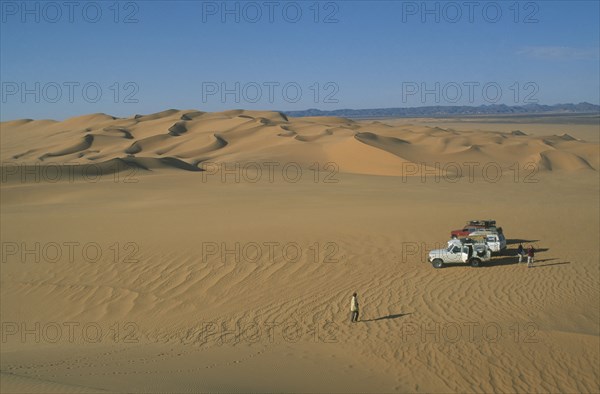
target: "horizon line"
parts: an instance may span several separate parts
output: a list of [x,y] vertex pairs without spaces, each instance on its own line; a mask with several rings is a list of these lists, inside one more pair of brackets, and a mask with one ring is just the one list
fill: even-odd
[[[243,111],[255,111],[278,112],[286,114],[291,113],[299,113],[311,111],[316,111],[324,113],[332,113],[340,111],[365,111],[388,110],[406,110],[454,108],[491,108],[495,107],[512,108],[543,107],[573,106],[582,105],[588,105],[596,107],[593,111],[561,112],[544,111],[512,114],[502,113],[470,114],[446,114],[449,115],[474,116],[485,115],[525,115],[548,114],[600,114],[600,104],[591,103],[587,101],[583,101],[578,103],[562,103],[550,104],[530,103],[522,105],[492,104],[470,105],[433,105],[410,107],[385,107],[363,108],[341,108],[326,110],[315,108],[310,108],[298,110],[256,109],[233,108],[213,111],[202,111],[201,109],[189,108],[191,110],[214,113],[240,110]],[[61,120],[57,119],[43,118],[17,118],[5,120],[0,120],[1,123],[23,120],[39,121],[44,120],[62,121],[81,116],[96,114],[101,114],[117,118],[125,119],[129,117],[134,117],[141,114],[135,113],[129,116],[122,117],[113,115],[105,112],[92,112],[69,116]],[[156,112],[151,112],[145,115],[149,115],[172,110],[181,111],[189,110],[187,109],[170,108]],[[417,118],[422,117],[431,117],[424,114],[419,115],[416,113],[413,117]]]

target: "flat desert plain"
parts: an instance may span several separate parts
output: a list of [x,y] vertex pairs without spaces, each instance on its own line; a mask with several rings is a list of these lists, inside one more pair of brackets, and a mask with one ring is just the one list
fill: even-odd
[[[1,123],[2,188],[1,193],[1,392],[591,392],[600,392],[599,131],[598,117],[563,116],[541,120],[520,117],[502,121],[419,119],[352,120],[337,118],[289,118],[278,112],[232,111],[217,113],[172,110],[122,119],[98,113],[60,121],[22,120]],[[445,246],[451,232],[471,219],[496,219],[508,238],[508,249],[478,268],[458,264],[435,270],[427,260],[429,250]],[[537,250],[533,268],[517,263],[516,248],[520,242]],[[349,323],[351,293],[358,292],[360,322]]]

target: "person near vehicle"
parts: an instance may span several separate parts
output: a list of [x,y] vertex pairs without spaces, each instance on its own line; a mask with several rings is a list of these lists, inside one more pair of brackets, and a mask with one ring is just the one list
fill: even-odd
[[518,259],[518,263],[522,263],[522,260],[525,253],[525,251],[523,247],[522,243],[520,243],[517,249]]
[[359,317],[359,304],[358,302],[357,293],[355,292],[352,297],[350,306],[351,316],[351,322],[357,322]]
[[528,267],[531,268],[534,262],[535,251],[533,247],[534,246],[530,246],[528,250]]

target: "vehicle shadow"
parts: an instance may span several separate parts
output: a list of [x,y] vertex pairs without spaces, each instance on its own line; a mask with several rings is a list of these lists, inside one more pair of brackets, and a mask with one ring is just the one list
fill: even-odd
[[[514,255],[504,255],[497,258],[493,258],[490,261],[482,263],[481,267],[493,267],[498,266],[519,265],[518,258],[516,251]],[[526,256],[521,263],[521,264],[526,263]]]
[[[497,256],[507,257],[508,256],[514,256],[518,258],[518,255],[516,247],[515,249],[506,249],[504,250],[500,253],[495,253],[493,254],[493,258]],[[547,251],[551,249],[547,248],[538,248],[540,249],[535,249],[535,251],[536,255]],[[527,252],[527,248],[525,248],[525,259]]]
[[[534,240],[516,239],[507,239],[506,241],[507,245],[520,244],[518,243],[527,244],[538,242],[540,241],[538,240]],[[525,248],[525,245],[524,246]]]
[[371,322],[383,320],[395,319],[408,315],[413,314],[411,313],[400,313],[398,314],[392,314],[385,316],[380,317],[371,319],[361,320],[363,322]]
[[[507,249],[500,255],[493,256],[491,260],[482,264],[481,267],[486,267],[503,266],[510,265],[519,264],[518,259],[518,254],[516,249]],[[549,248],[541,248],[536,250],[536,254],[545,252],[549,250]],[[536,262],[542,262],[544,261],[557,260],[553,258],[554,259],[536,260]],[[522,260],[522,264],[527,262],[527,256],[525,255]]]

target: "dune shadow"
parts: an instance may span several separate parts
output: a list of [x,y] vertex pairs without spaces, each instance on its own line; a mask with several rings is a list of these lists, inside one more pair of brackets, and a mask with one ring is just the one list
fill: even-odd
[[370,322],[384,320],[395,319],[408,315],[413,314],[411,313],[400,313],[398,314],[391,314],[389,315],[376,318],[373,319],[361,320],[363,322]]

